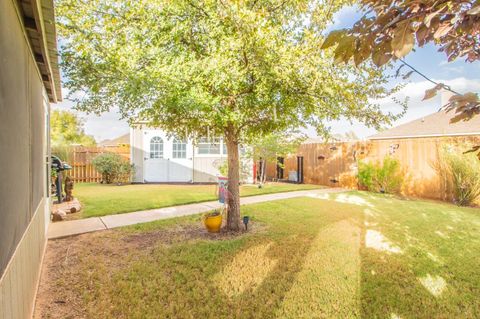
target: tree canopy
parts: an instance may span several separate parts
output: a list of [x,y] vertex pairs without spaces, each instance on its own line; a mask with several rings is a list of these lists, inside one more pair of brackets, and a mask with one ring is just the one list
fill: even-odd
[[458,121],[468,119],[480,113],[480,101],[477,93],[470,92],[461,94],[443,83],[435,83],[402,60],[401,59],[413,50],[416,45],[421,47],[427,43],[434,43],[439,47],[439,51],[446,53],[449,62],[461,57],[470,62],[480,60],[480,2],[476,0],[380,0],[358,0],[364,15],[352,28],[337,30],[330,33],[321,47],[325,49],[335,46],[335,56],[338,62],[348,62],[353,59],[355,64],[359,65],[370,58],[378,66],[382,66],[392,60],[399,60],[412,69],[403,76],[407,78],[415,71],[436,85],[425,92],[425,99],[429,99],[435,96],[440,90],[445,89],[454,93],[448,104],[444,106],[448,111],[453,109],[458,113],[452,121]]
[[348,61],[352,56],[357,65],[361,63],[370,57],[379,66],[383,65],[393,58],[399,59],[405,56],[413,49],[416,43],[420,47],[429,42],[433,42],[440,46],[439,50],[446,53],[449,62],[459,57],[465,57],[467,61],[473,62],[480,58],[480,3],[476,0],[369,0],[358,0],[365,15],[350,28],[331,32],[327,40],[324,44],[324,49],[338,42],[337,58],[343,61]]
[[239,218],[238,204],[238,143],[249,143],[255,138],[292,128],[314,126],[321,135],[327,132],[326,121],[344,118],[351,120],[355,119],[375,128],[390,123],[397,116],[382,112],[379,106],[371,103],[372,99],[384,97],[392,93],[386,87],[387,79],[380,70],[367,63],[359,67],[333,63],[334,53],[321,50],[322,35],[333,14],[347,1],[333,1],[329,4],[317,1],[285,0],[242,0],[238,1],[216,0],[129,0],[98,0],[94,1],[58,0],[58,29],[64,41],[61,50],[63,71],[66,78],[65,85],[73,92],[83,92],[85,97],[76,100],[78,110],[100,113],[108,110],[113,106],[118,106],[123,117],[132,121],[145,120],[179,137],[224,136],[228,149],[230,190],[229,206]]
[[64,146],[75,144],[79,144],[85,146],[95,146],[96,142],[93,136],[85,134],[82,120],[74,113],[67,111],[54,110],[50,115],[51,129],[51,143],[53,147]]

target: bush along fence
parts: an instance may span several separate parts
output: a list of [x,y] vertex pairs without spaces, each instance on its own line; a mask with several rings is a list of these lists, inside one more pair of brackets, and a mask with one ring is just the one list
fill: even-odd
[[111,153],[118,154],[127,161],[129,161],[130,155],[130,150],[129,146],[107,147],[93,147],[73,146],[75,147],[55,148],[52,149],[52,153],[60,157],[64,161],[72,166],[71,170],[66,171],[66,175],[70,176],[75,183],[102,182],[102,174],[96,170],[93,164],[93,160],[98,156],[102,154]]
[[[267,163],[267,179],[288,179],[292,176],[297,176],[297,171],[303,171],[303,182],[313,184],[354,189],[377,189],[382,191],[398,193],[406,196],[453,201],[459,201],[459,188],[451,184],[458,180],[459,172],[454,180],[445,167],[445,161],[442,149],[446,147],[454,147],[462,157],[469,154],[462,154],[472,146],[480,143],[480,136],[459,136],[457,137],[436,137],[372,140],[355,142],[333,143],[306,143],[301,145],[295,155],[280,159],[283,163],[279,169],[276,163]],[[363,174],[373,174],[373,185],[371,176],[363,176],[367,181],[366,185],[358,180],[359,170],[363,168],[369,170]],[[393,177],[394,186],[385,183]],[[474,181],[468,181],[468,185],[476,185]],[[382,178],[385,184],[381,183]]]

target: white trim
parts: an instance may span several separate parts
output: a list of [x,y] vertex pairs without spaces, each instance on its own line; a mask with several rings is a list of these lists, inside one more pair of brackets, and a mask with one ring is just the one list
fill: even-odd
[[132,165],[133,163],[134,153],[133,148],[134,150],[133,139],[134,141],[133,137],[134,131],[132,127],[130,127],[129,130],[129,136],[130,154],[130,161]]
[[195,153],[195,157],[198,158],[221,158],[219,159],[227,158],[227,154],[201,154]]
[[397,139],[416,138],[437,137],[441,137],[462,136],[473,136],[477,135],[480,136],[480,132],[474,132],[470,133],[460,133],[440,134],[435,134],[415,135],[409,135],[391,136],[379,137],[371,136],[373,137],[368,137],[367,140],[382,140]]

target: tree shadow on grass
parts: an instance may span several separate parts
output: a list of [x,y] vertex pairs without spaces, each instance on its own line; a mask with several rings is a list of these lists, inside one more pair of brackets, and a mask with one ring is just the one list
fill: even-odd
[[[173,222],[166,228],[139,229],[139,233],[160,232],[154,241],[145,243],[143,239],[126,230],[96,235],[89,241],[93,250],[78,242],[77,253],[70,251],[69,261],[74,255],[78,264],[69,264],[68,281],[58,280],[58,286],[68,284],[82,296],[82,313],[85,317],[100,318],[371,318],[444,318],[448,317],[469,318],[479,317],[480,302],[477,297],[480,293],[479,217],[476,213],[449,205],[427,202],[413,202],[365,193],[328,195],[324,198],[299,198],[241,207],[244,213],[251,216],[252,224],[266,225],[265,231],[253,232],[240,236],[213,240],[205,237],[189,237],[192,233],[178,230]],[[136,244],[129,249],[109,251],[112,245],[130,246]]]
[[[480,262],[478,217],[470,210],[436,202],[399,200],[389,197],[365,194],[380,204],[366,212],[366,225],[362,228],[361,263],[361,292],[362,318],[477,318],[480,314],[480,273],[477,266]],[[402,250],[394,252],[380,249],[368,243],[368,232],[373,230],[383,235],[391,244]]]
[[[360,261],[358,252],[360,240],[359,228],[361,215],[359,211],[352,210],[348,205],[338,203],[322,206],[323,202],[309,199],[309,203],[318,205],[317,207],[329,207],[329,211],[322,209],[315,209],[311,206],[302,211],[272,223],[272,236],[262,242],[270,240],[267,254],[256,256],[261,260],[269,260],[265,262],[251,262],[244,266],[244,282],[251,282],[249,274],[257,271],[252,265],[270,265],[268,274],[257,272],[263,277],[260,284],[243,290],[238,294],[232,294],[228,292],[236,286],[230,282],[220,286],[220,292],[226,296],[231,310],[230,317],[241,318],[298,318],[339,317],[352,317],[359,313],[359,300],[357,294]],[[218,273],[215,278],[224,278],[235,274],[229,270],[242,268],[230,266],[238,261],[235,258],[225,265],[222,272]],[[287,206],[298,210],[298,203],[306,199],[282,202],[280,208]],[[254,245],[247,249],[256,250],[259,246]],[[297,220],[301,215],[305,219],[302,221]],[[259,213],[265,208],[259,205]],[[240,260],[245,261],[245,255]]]
[[[294,199],[244,207],[244,212],[252,216],[252,220],[268,224],[268,231],[233,239],[213,242],[204,240],[176,245],[169,248],[159,247],[127,269],[116,273],[111,282],[101,284],[90,300],[90,314],[103,317],[182,318],[280,318],[316,317],[334,312],[329,306],[342,307],[341,303],[335,303],[325,291],[343,292],[343,300],[349,300],[357,291],[356,275],[344,279],[344,274],[337,271],[325,276],[323,271],[334,265],[339,259],[330,236],[336,235],[338,239],[351,237],[358,227],[359,212],[355,213],[342,203],[312,209],[314,205],[322,204],[317,200]],[[312,307],[312,297],[309,293],[324,299],[320,306]],[[334,282],[340,278],[351,287],[345,290],[344,285]],[[358,302],[354,302],[351,311],[358,312]],[[359,268],[357,264],[350,272],[354,274]],[[315,262],[321,262],[320,269],[316,267]],[[343,246],[352,249],[347,241]],[[226,276],[234,279],[223,281]],[[358,246],[353,248],[358,254]],[[289,213],[283,214],[286,209]]]

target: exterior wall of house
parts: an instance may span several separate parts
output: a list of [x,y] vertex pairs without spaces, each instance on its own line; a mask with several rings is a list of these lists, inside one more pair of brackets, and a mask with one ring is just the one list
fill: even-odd
[[197,153],[194,159],[193,176],[193,183],[216,183],[220,174],[219,168],[223,163],[226,159],[226,155],[212,156],[199,156]]
[[48,175],[48,117],[49,107],[47,95],[36,63],[30,50],[16,5],[17,1],[3,0],[0,4],[0,154],[0,175],[2,179],[0,185],[0,318],[31,318],[40,271],[41,262],[46,243],[46,232],[49,220]]
[[[199,183],[217,183],[217,178],[220,174],[219,168],[227,160],[227,155],[223,153],[223,148],[218,155],[216,154],[200,154],[197,147],[193,146],[192,141],[187,141],[187,155],[185,163],[177,163],[171,157],[171,150],[172,146],[171,141],[161,130],[152,129],[141,124],[137,124],[131,130],[130,138],[131,152],[131,163],[135,165],[135,174],[133,182],[137,183],[152,182],[156,182],[149,179],[149,175],[147,170],[151,169],[157,164],[159,169],[164,169],[169,176],[173,176],[188,175],[188,182]],[[148,140],[155,135],[160,136],[164,141],[164,154],[165,160],[160,160],[154,164],[150,162],[149,153],[150,146]],[[253,174],[253,163],[247,161],[246,165]],[[169,182],[187,182],[187,179],[179,180],[170,178]],[[252,174],[247,178],[247,182],[253,182]],[[165,168],[159,168],[161,164]],[[172,174],[174,170],[176,174]],[[185,173],[177,173],[181,171]]]
[[134,183],[144,183],[143,174],[143,160],[144,156],[143,145],[143,137],[142,126],[143,125],[139,124],[130,129],[130,142],[131,162],[135,167],[135,172],[133,180]]

